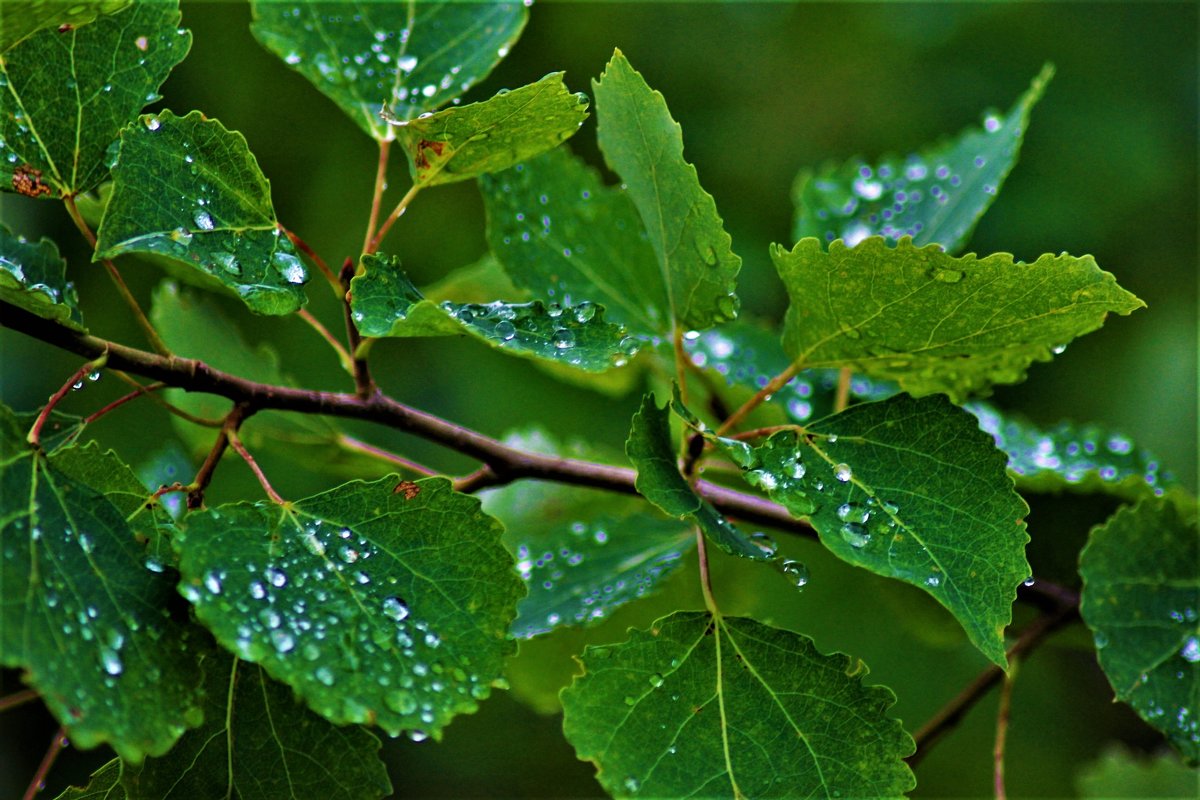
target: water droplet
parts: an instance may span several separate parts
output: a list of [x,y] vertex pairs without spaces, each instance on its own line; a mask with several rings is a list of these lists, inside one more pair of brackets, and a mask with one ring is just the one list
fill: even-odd
[[321,683],[326,686],[332,686],[335,680],[332,671],[327,667],[322,666],[317,668],[314,672],[314,677]]
[[637,793],[640,788],[640,782],[634,777],[630,776],[625,779],[624,784],[625,789],[631,793]]
[[411,73],[418,63],[418,57],[407,54],[397,58],[396,63],[398,68],[405,73]]
[[1023,581],[1023,586],[1028,587],[1032,587],[1035,583],[1035,579],[1031,576]]
[[271,632],[271,640],[277,651],[282,654],[289,652],[294,648],[295,644],[294,637],[288,632],[282,629],[278,629]]
[[503,341],[511,341],[516,335],[516,329],[513,323],[507,320],[503,320],[496,324],[494,331],[496,335]]
[[1109,641],[1109,637],[1103,631],[1095,631],[1093,637],[1094,643],[1097,649],[1102,649],[1108,645]]
[[935,573],[928,576],[925,580],[925,585],[932,588],[935,588],[939,586],[941,582],[941,576]]
[[649,678],[649,682],[652,687],[656,688],[660,688],[664,684],[665,680],[661,674],[657,673],[653,673]]
[[148,115],[142,119],[147,129],[151,131],[155,131],[159,129],[161,123],[158,117],[154,115]]
[[775,557],[777,550],[777,545],[771,537],[762,532],[755,532],[749,536],[749,542],[756,548],[767,558],[771,558]]
[[165,568],[163,563],[154,557],[147,557],[144,563],[145,568],[151,572],[162,573]]
[[809,571],[807,567],[804,563],[793,560],[785,560],[781,566],[781,571],[792,583],[798,589],[803,589],[807,584],[809,580]]
[[403,620],[408,617],[410,612],[408,606],[402,599],[393,596],[385,598],[383,602],[383,610],[386,615],[393,620],[398,622]]
[[995,115],[987,115],[984,120],[984,128],[989,133],[996,133],[1001,127],[1001,119]]
[[217,574],[213,572],[209,572],[204,577],[203,582],[208,591],[215,595],[221,593],[222,589],[221,581]]
[[119,676],[123,671],[123,664],[115,651],[104,647],[100,652],[100,656],[103,667],[106,673],[112,676]]
[[1189,636],[1181,652],[1181,654],[1185,660],[1191,663],[1200,662],[1200,639],[1195,636]]
[[627,356],[632,357],[637,354],[640,348],[640,342],[635,337],[627,336],[620,340],[618,345],[618,349]]
[[837,480],[844,483],[850,481],[853,475],[851,467],[844,463],[839,463],[834,468],[834,474]]
[[558,329],[553,335],[551,340],[553,345],[556,349],[563,350],[572,348],[575,344],[575,336],[573,332],[567,329]]
[[193,217],[194,223],[199,229],[207,231],[213,230],[215,226],[212,218],[206,211],[200,210],[195,213]]
[[428,740],[428,733],[421,730],[416,729],[408,731],[407,734],[410,740],[416,743],[422,742]]
[[870,517],[870,510],[858,504],[852,503],[845,503],[838,507],[836,514],[841,521],[846,522],[864,523],[868,521]]
[[857,523],[847,523],[842,525],[840,530],[843,540],[852,547],[857,548],[865,547],[870,541],[870,534],[867,528],[861,524]]
[[596,311],[596,306],[589,302],[585,302],[578,305],[575,309],[575,315],[576,321],[582,324],[587,323],[595,317]]

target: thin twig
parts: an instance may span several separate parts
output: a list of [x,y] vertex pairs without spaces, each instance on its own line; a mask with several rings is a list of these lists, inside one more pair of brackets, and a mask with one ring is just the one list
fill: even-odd
[[333,289],[335,295],[340,296],[341,288],[339,281],[323,258],[299,236],[289,229],[279,226],[294,246],[302,252],[317,266]]
[[800,363],[794,363],[770,381],[732,414],[724,420],[716,431],[717,435],[724,435],[761,404],[787,385],[790,380],[800,371]]
[[133,391],[112,402],[83,419],[83,425],[89,425],[108,413],[130,401],[145,394],[163,389],[167,385],[162,382],[157,382],[151,384],[140,386]]
[[30,689],[25,689],[0,698],[0,713],[7,711],[38,699],[40,695],[36,690]]
[[34,446],[39,446],[41,431],[53,410],[68,392],[79,386],[85,377],[103,365],[106,361],[105,354],[84,364],[48,399],[47,403],[39,414],[26,437],[28,443]]
[[340,279],[344,289],[343,300],[343,308],[347,339],[352,357],[352,374],[355,381],[357,396],[364,399],[369,397],[377,391],[370,373],[368,363],[364,355],[360,355],[360,347],[363,341],[353,318],[352,307],[351,282],[355,274],[355,266],[352,259],[347,258],[341,270]]
[[386,189],[386,178],[391,139],[379,141],[379,154],[368,223],[362,248],[364,253],[373,253],[371,245],[375,238],[383,194]]
[[271,501],[279,505],[285,505],[285,501],[273,488],[260,467],[241,441],[235,429],[229,429],[228,434],[229,444],[247,464],[258,480]]
[[45,782],[49,771],[60,753],[68,743],[66,736],[65,729],[60,727],[56,732],[53,739],[24,795],[22,800],[33,800],[45,787]]
[[421,186],[414,183],[389,215],[365,249],[365,253],[370,254],[377,252],[380,245],[387,234],[395,223],[405,212],[420,190]]
[[453,486],[455,491],[463,493],[473,493],[491,487],[500,485],[504,483],[491,468],[485,465],[473,472],[454,481]]
[[[157,394],[146,393],[146,397],[170,413],[195,425],[219,429],[225,420],[203,418],[192,414],[173,405]],[[136,389],[142,389],[142,385],[121,370],[109,369],[112,374]],[[164,382],[164,386],[169,385]]]
[[338,445],[344,449],[355,451],[401,467],[421,475],[432,476],[440,474],[436,471],[404,457],[355,438],[341,433],[337,440]]
[[1006,739],[1010,721],[1012,692],[1019,665],[1019,658],[1014,658],[1002,683],[997,716],[995,742],[993,752],[993,779],[995,800],[1006,800],[1004,769]]
[[203,506],[204,494],[221,459],[230,442],[230,432],[236,432],[240,426],[254,411],[249,404],[239,401],[227,415],[214,443],[200,469],[189,486],[186,501],[186,505],[189,510],[194,510]]
[[295,313],[321,336],[336,352],[343,368],[349,375],[354,376],[354,360],[343,344],[333,336],[327,328],[309,312],[305,309],[300,309]]

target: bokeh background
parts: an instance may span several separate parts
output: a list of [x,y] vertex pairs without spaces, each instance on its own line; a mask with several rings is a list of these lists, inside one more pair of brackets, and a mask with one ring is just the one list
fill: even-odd
[[[1150,306],[1074,343],[1052,363],[1034,366],[1026,383],[997,390],[995,401],[1045,424],[1065,418],[1103,422],[1153,451],[1194,492],[1197,478],[1197,6],[1192,3],[802,3],[592,3],[540,1],[512,55],[465,99],[481,99],[565,68],[569,87],[586,92],[617,46],[666,98],[683,131],[686,152],[720,209],[744,264],[739,291],[748,314],[779,320],[787,302],[767,256],[768,243],[791,240],[790,184],[798,169],[826,160],[907,151],[974,123],[987,106],[1007,108],[1047,60],[1058,72],[1033,116],[1022,157],[967,248],[982,253],[1007,251],[1026,261],[1046,252],[1088,253]],[[184,2],[184,24],[195,33],[192,54],[167,80],[159,106],[183,113],[197,108],[245,135],[272,185],[276,213],[332,262],[357,253],[370,198],[376,148],[337,108],[258,45],[248,34],[249,7],[236,2]],[[598,796],[592,766],[576,761],[553,712],[553,694],[583,641],[620,640],[627,625],[643,625],[670,608],[699,606],[693,570],[684,569],[661,598],[628,609],[585,636],[571,630],[525,647],[513,668],[513,690],[490,699],[477,715],[456,720],[441,743],[384,742],[398,797]],[[841,650],[865,659],[875,680],[898,693],[894,712],[913,731],[985,666],[948,616],[917,591],[878,579],[831,559],[810,541],[785,541],[784,550],[809,564],[814,579],[801,595],[741,565],[720,560],[715,577],[723,609],[757,615],[814,637],[823,651]],[[372,351],[377,379],[399,399],[496,436],[527,422],[620,449],[638,392],[617,399],[558,383],[530,364],[459,340],[382,342]],[[1090,639],[1078,626],[1059,635],[1023,665],[1015,690],[1008,773],[1012,797],[1070,797],[1080,770],[1117,740],[1133,750],[1155,751],[1160,740],[1112,697],[1090,651]],[[482,203],[472,182],[424,192],[388,240],[419,286],[485,253]],[[142,344],[100,268],[93,265],[61,206],[3,195],[0,219],[28,237],[51,236],[70,260],[90,328],[112,339]],[[993,694],[920,765],[916,797],[990,796]],[[1113,510],[1111,502],[1069,497],[1032,499],[1030,556],[1038,573],[1070,583],[1087,530]],[[19,409],[35,408],[79,365],[76,360],[0,328],[0,400]],[[335,361],[306,326],[294,319],[257,318],[221,301],[248,340],[271,342],[289,371],[314,388],[347,388]],[[0,716],[0,797],[18,797],[56,727],[35,705]],[[90,429],[136,465],[176,438],[167,416],[146,405]],[[282,494],[296,497],[328,487],[328,479],[267,453],[260,461]],[[371,439],[451,472],[470,469],[468,462],[389,432],[360,428]],[[47,791],[80,781],[110,755],[67,751]],[[220,472],[210,502],[258,496],[248,472],[231,462]],[[86,413],[122,392],[113,381],[102,381],[71,399],[67,410]],[[130,259],[123,274],[143,301],[163,275],[154,268]],[[332,326],[341,326],[333,299],[314,282],[309,309]],[[572,147],[599,167],[593,119],[572,139]],[[392,168],[393,203],[407,183],[399,157]],[[17,674],[4,672],[0,695],[20,688]]]

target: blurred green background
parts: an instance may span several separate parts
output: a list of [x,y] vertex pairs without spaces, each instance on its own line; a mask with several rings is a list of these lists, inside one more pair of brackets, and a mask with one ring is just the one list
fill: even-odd
[[[825,159],[908,151],[976,122],[986,106],[1008,107],[1047,60],[1059,71],[1033,116],[1021,159],[967,248],[982,253],[1007,251],[1026,261],[1046,252],[1088,253],[1150,306],[1074,343],[1051,364],[1034,365],[1027,383],[998,390],[994,400],[1045,424],[1066,418],[1104,422],[1152,450],[1194,492],[1197,478],[1197,5],[1190,3],[935,4],[579,3],[541,1],[513,54],[466,97],[471,101],[565,68],[569,87],[587,92],[616,46],[668,100],[704,187],[714,195],[744,265],[739,288],[746,312],[779,320],[786,300],[766,253],[769,242],[791,241],[790,184],[797,170]],[[376,147],[327,100],[250,38],[248,5],[231,2],[184,3],[184,24],[195,33],[192,54],[167,80],[161,106],[182,113],[196,108],[244,134],[269,179],[278,217],[333,262],[357,253],[370,198]],[[859,655],[900,698],[893,711],[913,731],[986,665],[947,616],[916,591],[875,578],[827,557],[812,541],[787,541],[783,548],[808,562],[814,579],[801,595],[739,563],[717,562],[717,590],[724,609],[755,614],[814,637],[820,648]],[[549,697],[552,677],[570,674],[569,652],[583,641],[615,640],[670,608],[700,605],[693,571],[684,570],[663,597],[619,614],[586,636],[569,631],[532,644],[514,666],[514,693],[495,696],[477,715],[455,721],[441,744],[384,743],[398,797],[596,796],[592,765],[576,762],[554,715],[539,715],[517,700]],[[491,434],[534,421],[561,435],[582,435],[614,449],[622,444],[638,392],[616,400],[556,382],[531,365],[463,340],[382,341],[373,351],[376,377],[396,398]],[[1072,797],[1077,772],[1116,738],[1135,748],[1157,748],[1158,738],[1112,698],[1080,628],[1063,632],[1024,664],[1015,690],[1008,773],[1011,797]],[[418,284],[431,282],[485,252],[482,204],[472,182],[424,192],[388,240]],[[51,236],[69,257],[90,328],[109,338],[141,346],[142,339],[59,205],[3,195],[0,219],[26,237]],[[990,796],[993,694],[919,766],[917,797]],[[1067,497],[1032,499],[1030,556],[1037,573],[1069,582],[1087,530],[1113,510],[1111,502]],[[0,329],[0,399],[19,409],[35,408],[79,365],[76,359]],[[249,339],[271,341],[292,373],[310,387],[346,389],[335,360],[308,328],[295,319],[257,318],[221,301]],[[0,716],[0,798],[19,795],[56,726],[34,706]],[[167,416],[149,406],[118,413],[90,430],[136,465],[175,437]],[[260,461],[282,494],[295,497],[328,487],[328,479],[267,453]],[[374,441],[446,470],[465,471],[470,463],[387,431],[354,428]],[[231,461],[220,472],[209,502],[258,496],[249,472]],[[85,778],[107,753],[67,753],[48,790]],[[113,379],[72,397],[66,410],[86,413],[122,392]],[[123,274],[144,303],[162,274],[130,259]],[[314,280],[309,308],[332,327],[342,324],[332,296]],[[570,146],[599,166],[591,119]],[[392,162],[392,203],[407,185],[400,156]],[[0,676],[0,694],[19,688],[16,674]]]

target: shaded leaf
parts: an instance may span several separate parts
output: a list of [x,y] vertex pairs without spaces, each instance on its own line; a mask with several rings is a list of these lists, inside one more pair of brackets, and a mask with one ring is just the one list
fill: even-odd
[[1094,635],[1098,659],[1118,699],[1130,704],[1145,721],[1163,733],[1189,764],[1200,762],[1200,536],[1193,513],[1183,517],[1175,506],[1162,499],[1149,499],[1133,507],[1122,507],[1103,525],[1092,530],[1088,543],[1080,555],[1080,573],[1084,581],[1080,613]]
[[448,109],[426,116],[394,122],[396,136],[409,160],[414,185],[429,186],[459,181],[502,170],[554,147],[575,133],[586,118],[587,95],[570,93],[563,83],[563,72],[548,74],[537,82],[511,91],[503,90],[487,101]]
[[487,253],[476,262],[452,270],[435,283],[422,288],[422,294],[433,303],[448,301],[485,304],[498,297],[505,297],[515,301],[528,300],[528,292],[517,288],[506,273],[503,267],[491,253]]
[[253,312],[265,314],[286,314],[298,310],[306,301],[301,287],[309,277],[289,239],[281,232],[271,203],[270,188],[243,136],[194,111],[181,118],[165,110],[123,130],[118,158],[113,170],[114,189],[99,231],[96,258],[108,258],[127,253],[150,253],[169,257],[215,278],[239,296]]
[[655,623],[649,631],[631,630],[631,638],[622,644],[587,648],[581,658],[586,673],[562,692],[565,734],[581,759],[596,763],[599,783],[614,797],[900,797],[916,783],[903,758],[914,750],[913,742],[898,722],[885,716],[896,697],[887,688],[862,686],[866,666],[846,656],[820,654],[809,638],[743,618],[729,618],[694,612],[678,612]]
[[1109,311],[1125,316],[1145,304],[1117,285],[1114,276],[1099,269],[1093,258],[1044,255],[1029,265],[1005,255],[949,257],[937,244],[918,248],[905,238],[893,249],[882,238],[873,237],[852,248],[835,241],[825,253],[816,239],[803,239],[790,252],[775,244],[770,252],[790,298],[783,339],[784,349],[793,360],[809,367],[848,366],[877,378],[895,380],[903,390],[919,395],[943,392],[958,400],[996,384],[1019,382],[1033,361],[1048,361],[1054,352],[1073,339],[1101,327]]
[[1195,770],[1181,765],[1177,759],[1167,755],[1139,757],[1119,746],[1083,767],[1078,773],[1075,781],[1079,797],[1089,800],[1102,800],[1106,798],[1138,798],[1144,800],[1151,798],[1189,798],[1195,796],[1199,778]]
[[239,504],[190,515],[188,529],[179,546],[184,595],[194,605],[197,617],[238,657],[262,665],[274,678],[290,685],[312,709],[334,723],[374,723],[393,736],[407,729],[414,739],[437,736],[456,714],[473,712],[499,678],[505,659],[516,647],[505,637],[523,587],[500,540],[500,525],[480,512],[477,499],[454,493],[447,479],[424,479],[401,488],[396,477],[369,483],[353,482],[284,507]]
[[701,188],[695,168],[684,160],[681,129],[671,116],[661,93],[651,89],[618,49],[599,80],[593,82],[598,118],[597,139],[607,163],[621,178],[642,219],[665,286],[672,320],[687,329],[701,329],[736,318],[738,303],[734,291],[742,260],[731,251],[731,242],[711,196]]
[[120,758],[114,758],[92,773],[91,778],[86,788],[71,787],[58,796],[55,800],[127,800],[128,795],[120,784],[120,780],[123,772],[123,766]]
[[611,317],[642,336],[670,333],[671,323],[666,284],[638,213],[625,189],[605,186],[596,172],[562,146],[498,174],[482,176],[479,181],[487,213],[487,235],[490,248],[515,284],[549,301],[568,303],[586,300],[603,304]]
[[66,279],[66,262],[59,254],[57,245],[46,237],[35,243],[29,242],[24,236],[14,235],[4,224],[0,223],[0,300],[11,303],[43,318],[53,320],[79,332],[87,332],[83,322],[74,285]]
[[173,67],[184,59],[191,45],[191,33],[179,28],[180,16],[176,0],[137,3],[119,13],[98,17],[94,22],[61,33],[55,28],[41,29],[0,56],[0,190],[13,191],[29,196],[55,198],[87,191],[107,178],[106,152],[120,130],[147,104],[159,99],[158,89]]
[[540,301],[525,303],[492,302],[488,304],[444,302],[436,304],[424,298],[403,272],[398,258],[379,255],[366,255],[361,262],[365,272],[351,280],[353,320],[360,333],[369,337],[443,336],[467,333],[505,352],[523,357],[541,359],[598,373],[627,363],[627,351],[635,348],[621,327],[604,321],[604,308],[587,302],[571,307],[547,306]]
[[294,0],[253,0],[252,34],[269,50],[280,57],[349,115],[367,134],[380,141],[394,139],[395,131],[379,115],[385,106],[397,119],[410,120],[449,103],[485,77],[506,54],[521,33],[529,13],[522,2],[459,2],[455,0],[408,0],[400,2],[300,2]]
[[796,205],[795,240],[813,236],[827,243],[839,238],[851,246],[870,236],[880,235],[893,243],[909,235],[918,246],[936,242],[952,253],[964,246],[981,215],[988,209],[1016,161],[1032,108],[1040,98],[1055,70],[1047,64],[1006,116],[985,112],[980,126],[968,128],[955,137],[924,148],[904,158],[886,157],[873,166],[856,157],[840,165],[827,165],[815,175],[806,169],[798,177],[792,194]]
[[132,0],[92,0],[68,3],[61,0],[6,0],[3,15],[0,19],[0,54],[40,29],[51,27],[58,28],[66,26],[79,27],[95,19],[98,15],[115,13],[128,6]]
[[[200,723],[197,690],[201,678],[185,645],[187,632],[170,614],[171,580],[143,567],[147,557],[138,539],[148,540],[158,526],[154,511],[130,512],[141,507],[148,497],[124,464],[95,446],[61,449],[49,457],[28,447],[12,413],[0,406],[0,509],[0,542],[0,665],[25,669],[26,677],[78,747],[89,748],[105,742],[132,763],[166,751],[187,729]],[[135,506],[132,486],[141,492]]]

